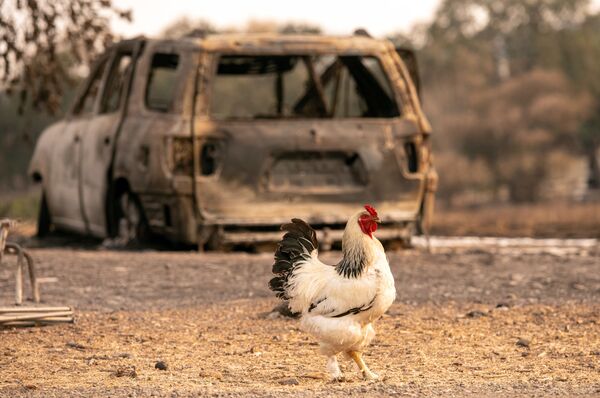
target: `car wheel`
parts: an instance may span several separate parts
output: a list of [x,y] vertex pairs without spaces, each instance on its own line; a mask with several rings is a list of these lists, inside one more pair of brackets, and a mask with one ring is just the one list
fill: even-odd
[[120,207],[119,211],[120,215],[118,226],[118,235],[120,240],[127,245],[136,245],[144,242],[148,235],[148,231],[147,222],[142,209],[140,202],[136,196],[130,192],[125,192],[120,196],[119,203]]
[[42,191],[37,223],[37,236],[41,238],[46,236],[50,233],[52,224],[51,221],[51,217],[47,202],[45,193]]

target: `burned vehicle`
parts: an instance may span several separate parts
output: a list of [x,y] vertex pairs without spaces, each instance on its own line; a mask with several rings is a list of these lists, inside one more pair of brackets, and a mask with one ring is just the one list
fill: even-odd
[[38,229],[42,235],[52,228],[66,229],[100,237],[123,237],[134,241],[151,232],[175,241],[210,248],[240,242],[267,242],[279,239],[279,226],[293,217],[305,219],[321,232],[321,242],[339,242],[346,219],[366,202],[377,207],[383,222],[378,236],[383,240],[407,239],[411,231],[425,228],[431,216],[436,177],[430,152],[430,127],[421,109],[412,53],[398,50],[388,41],[356,36],[344,37],[268,35],[212,35],[172,40],[133,39],[117,43],[98,59],[67,117],[47,128],[38,141],[28,172],[43,187]]

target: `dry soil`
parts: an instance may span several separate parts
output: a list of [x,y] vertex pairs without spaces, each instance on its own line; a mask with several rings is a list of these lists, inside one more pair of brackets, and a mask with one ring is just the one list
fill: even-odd
[[[42,285],[43,304],[74,306],[77,323],[42,327],[0,329],[0,397],[179,396],[466,396],[600,396],[600,258],[597,248],[576,251],[544,253],[497,252],[488,248],[463,248],[425,253],[422,249],[388,253],[398,292],[396,303],[376,325],[377,337],[365,356],[369,366],[382,377],[379,382],[364,382],[349,361],[342,361],[346,382],[329,382],[314,341],[298,329],[298,320],[284,318],[270,310],[278,303],[265,286],[270,276],[271,255],[267,254],[130,251],[107,251],[96,247],[54,248],[32,249],[41,276],[57,278],[55,282]],[[12,270],[8,265],[0,269],[0,306],[12,303]],[[325,254],[324,261],[337,261],[339,251]],[[155,368],[160,360],[166,365],[166,371]]]

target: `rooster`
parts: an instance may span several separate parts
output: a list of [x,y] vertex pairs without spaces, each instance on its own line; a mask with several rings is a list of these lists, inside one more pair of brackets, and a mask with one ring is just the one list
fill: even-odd
[[279,298],[286,300],[291,311],[300,314],[302,330],[314,336],[320,342],[320,352],[328,358],[326,368],[333,380],[342,380],[343,376],[337,360],[338,353],[344,353],[354,360],[365,379],[378,379],[377,375],[370,370],[362,359],[362,353],[375,335],[372,323],[384,314],[395,300],[395,284],[382,244],[374,236],[379,220],[376,210],[367,204],[364,209],[352,216],[347,223],[342,238],[342,260],[334,266],[324,264],[318,258],[318,243],[315,230],[302,220],[293,218],[291,223],[282,225],[281,229],[286,232],[275,253],[273,272],[277,276],[270,280],[269,286]]

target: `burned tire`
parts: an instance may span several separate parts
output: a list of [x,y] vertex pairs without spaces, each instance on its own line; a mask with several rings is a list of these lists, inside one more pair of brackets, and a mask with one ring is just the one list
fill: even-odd
[[38,214],[37,225],[37,236],[41,238],[46,237],[51,231],[52,224],[51,217],[47,202],[45,193],[42,191],[39,210]]
[[120,195],[118,202],[119,207],[118,212],[119,215],[117,229],[119,241],[128,246],[137,246],[142,244],[148,239],[149,233],[148,224],[139,199],[132,193],[128,191]]

